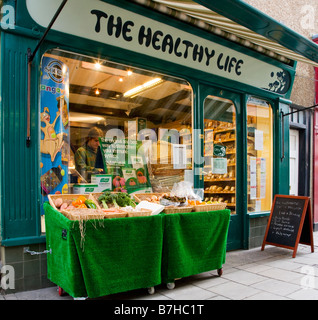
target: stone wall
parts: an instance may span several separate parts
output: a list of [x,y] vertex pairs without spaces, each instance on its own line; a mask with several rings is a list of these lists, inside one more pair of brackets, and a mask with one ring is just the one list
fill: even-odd
[[[245,0],[245,2],[266,14],[307,38],[311,40],[313,35],[318,34],[318,0],[307,0],[303,1],[291,0],[282,1],[272,0]],[[314,66],[299,62],[297,65],[295,81],[291,96],[291,101],[295,104],[306,107],[310,106],[314,104]]]

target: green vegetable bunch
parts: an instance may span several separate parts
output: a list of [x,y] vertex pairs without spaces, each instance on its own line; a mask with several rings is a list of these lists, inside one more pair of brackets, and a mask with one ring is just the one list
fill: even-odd
[[123,192],[120,192],[115,195],[117,195],[117,199],[116,200],[119,206],[121,207],[130,206],[135,207],[136,205],[136,204],[132,198],[131,200],[131,198],[128,194]]
[[108,207],[108,204],[113,204],[115,208],[119,208],[119,206],[116,201],[117,196],[115,195],[117,194],[113,194],[109,191],[105,191],[103,195],[101,195],[98,199],[102,204],[105,209],[109,208]]
[[115,208],[123,207],[128,206],[136,207],[136,204],[127,193],[120,192],[118,193],[112,193],[109,191],[105,191],[98,199],[102,204],[106,210],[111,203]]

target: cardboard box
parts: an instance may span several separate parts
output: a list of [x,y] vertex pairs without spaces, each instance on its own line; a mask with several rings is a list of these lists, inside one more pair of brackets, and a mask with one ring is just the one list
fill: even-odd
[[88,194],[92,192],[101,192],[98,189],[98,185],[96,184],[90,183],[92,184],[87,183],[85,184],[74,184],[73,187],[73,193],[76,194]]
[[112,175],[106,174],[96,174],[91,176],[91,182],[98,185],[98,191],[96,192],[103,192],[107,190],[112,190]]

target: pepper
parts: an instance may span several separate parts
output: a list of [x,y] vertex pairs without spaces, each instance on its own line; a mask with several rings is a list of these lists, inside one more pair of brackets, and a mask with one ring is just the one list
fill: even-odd
[[87,207],[84,203],[79,205],[78,204],[77,208],[87,208]]
[[80,197],[77,197],[75,201],[72,202],[72,204],[74,207],[78,207],[82,204],[85,204],[86,199],[87,201],[86,197],[82,196],[78,196]]
[[97,208],[95,203],[91,200],[89,199],[90,200],[86,200],[85,203],[86,206],[91,209],[96,209]]

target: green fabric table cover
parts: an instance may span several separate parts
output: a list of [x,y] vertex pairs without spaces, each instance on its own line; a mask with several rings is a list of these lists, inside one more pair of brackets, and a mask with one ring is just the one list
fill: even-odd
[[162,282],[165,283],[173,282],[175,279],[189,276],[216,269],[220,269],[225,262],[227,237],[230,218],[230,210],[226,210],[203,212],[198,212],[174,214],[165,215],[164,224],[163,250],[162,267]]
[[144,217],[138,217],[97,220],[89,220],[84,222],[85,234],[84,243],[82,240],[78,221],[71,221],[54,209],[48,203],[44,203],[47,244],[47,249],[52,251],[47,257],[48,278],[63,289],[73,297],[89,297],[93,298],[111,294],[135,289],[152,287],[161,283],[161,269],[163,226],[163,215]]
[[44,203],[47,245],[47,249],[52,250],[47,259],[48,278],[54,283],[62,288],[73,297],[89,297],[93,298],[111,294],[135,289],[152,287],[161,283],[171,282],[175,279],[192,275],[207,271],[221,268],[225,261],[227,236],[230,217],[230,210],[173,214],[163,214],[145,217],[93,220],[84,221],[85,234],[84,243],[82,240],[79,222],[70,220],[46,203]]

